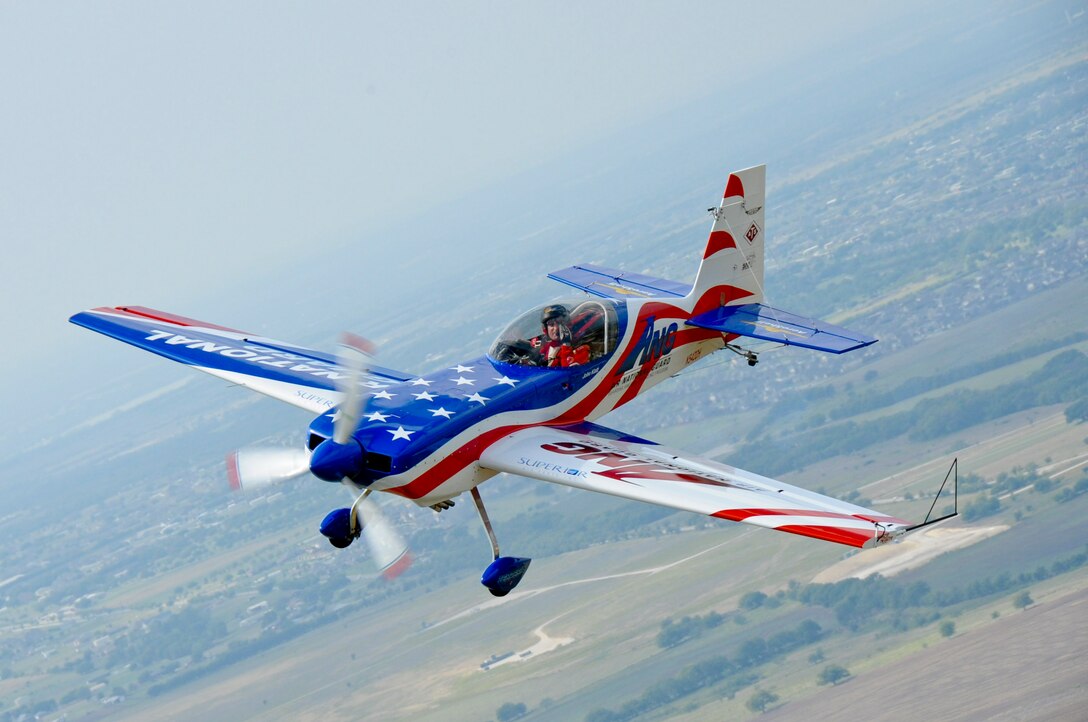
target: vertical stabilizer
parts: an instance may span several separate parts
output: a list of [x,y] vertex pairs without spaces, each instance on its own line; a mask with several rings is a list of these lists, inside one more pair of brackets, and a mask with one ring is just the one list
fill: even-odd
[[714,212],[714,221],[690,297],[696,314],[718,306],[740,303],[758,303],[763,301],[764,241],[765,164],[730,174],[720,206]]

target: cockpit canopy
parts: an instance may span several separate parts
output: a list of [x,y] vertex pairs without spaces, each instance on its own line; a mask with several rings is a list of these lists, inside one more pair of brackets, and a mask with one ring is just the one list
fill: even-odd
[[539,306],[521,315],[507,326],[492,345],[488,355],[498,362],[529,366],[556,368],[585,365],[610,356],[623,332],[621,314],[617,312],[618,302],[609,299],[577,298],[563,299]]

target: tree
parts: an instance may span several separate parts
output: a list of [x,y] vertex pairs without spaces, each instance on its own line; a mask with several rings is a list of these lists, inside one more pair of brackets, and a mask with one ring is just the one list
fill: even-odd
[[615,722],[620,719],[616,712],[609,709],[600,708],[592,711],[585,717],[585,722]]
[[743,643],[737,653],[736,660],[737,664],[743,668],[759,665],[768,658],[768,651],[766,641],[761,638],[752,638]]
[[1001,505],[998,498],[989,494],[983,494],[973,501],[966,505],[963,511],[963,517],[965,521],[970,522],[996,513],[1000,511]]
[[947,638],[952,637],[955,633],[955,623],[949,620],[945,620],[940,624],[939,629],[941,636]]
[[527,712],[527,706],[523,703],[515,703],[507,702],[498,708],[496,715],[499,722],[510,722],[524,716]]
[[779,696],[772,692],[765,690],[758,690],[747,702],[747,707],[754,712],[764,713],[768,707],[772,705],[779,700]]
[[1071,404],[1066,408],[1065,413],[1066,421],[1070,424],[1088,421],[1088,397],[1077,401]]
[[1035,603],[1028,590],[1024,590],[1014,599],[1013,604],[1016,609],[1025,609]]
[[742,596],[739,603],[741,608],[748,610],[753,610],[763,606],[767,599],[767,595],[765,593],[758,591],[751,591]]
[[826,684],[836,685],[840,682],[850,677],[852,675],[844,666],[832,664],[823,668],[818,676],[817,680],[819,685],[828,685]]

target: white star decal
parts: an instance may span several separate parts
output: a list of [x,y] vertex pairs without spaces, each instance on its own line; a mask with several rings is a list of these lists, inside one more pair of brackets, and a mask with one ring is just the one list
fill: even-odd
[[433,382],[422,378],[418,378],[410,382],[412,386],[430,386]]
[[416,400],[424,400],[428,401],[433,400],[437,397],[425,391],[419,393],[413,394]]
[[467,400],[479,403],[483,406],[488,399],[485,397],[483,397],[477,392],[469,396],[466,396]]
[[392,399],[395,394],[391,394],[384,390],[373,394],[373,398]]
[[456,379],[452,379],[458,386],[465,385],[473,385],[475,380],[465,378],[462,376]]
[[333,413],[327,414],[325,415],[330,418],[334,424],[342,417],[342,413],[340,409],[336,409]]
[[406,431],[401,425],[395,430],[391,429],[387,429],[388,432],[392,434],[392,440],[402,439],[405,440],[410,440],[410,436],[416,431]]
[[448,419],[452,416],[454,412],[445,410],[442,406],[437,409],[428,409],[434,417],[441,416]]
[[464,366],[459,364],[459,365],[450,369],[460,374],[468,372],[473,372],[474,367]]
[[495,381],[499,382],[500,385],[508,385],[512,387],[519,381],[510,378],[505,375],[501,377],[493,377]]
[[384,414],[380,412],[375,411],[367,415],[366,417],[369,421],[373,422],[375,421],[384,422],[393,415],[389,414]]

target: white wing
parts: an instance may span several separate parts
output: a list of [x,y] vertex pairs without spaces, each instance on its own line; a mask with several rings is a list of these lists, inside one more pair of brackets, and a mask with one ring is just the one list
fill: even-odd
[[856,547],[870,547],[889,540],[907,531],[911,523],[888,515],[729,466],[612,432],[588,423],[575,431],[558,428],[532,427],[515,432],[491,445],[481,456],[480,462],[485,468],[508,473],[797,534]]

